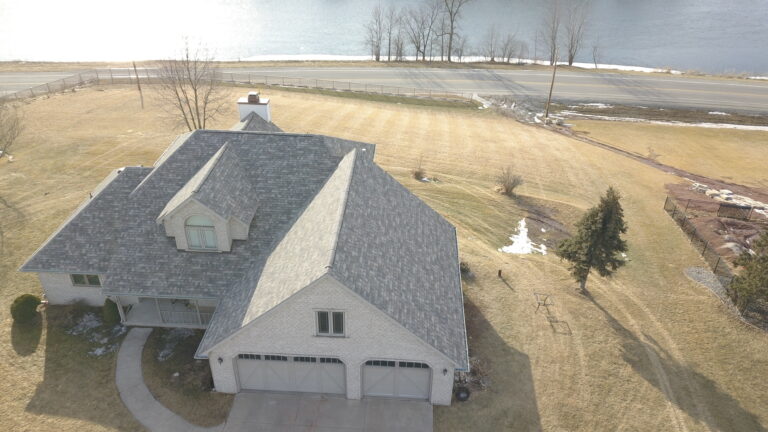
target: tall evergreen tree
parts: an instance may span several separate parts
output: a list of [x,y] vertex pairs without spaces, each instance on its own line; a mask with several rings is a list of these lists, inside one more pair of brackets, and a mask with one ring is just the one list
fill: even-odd
[[613,187],[609,187],[597,206],[590,209],[577,224],[577,231],[576,235],[559,243],[556,253],[559,257],[570,262],[570,272],[579,284],[582,292],[586,289],[586,283],[590,272],[593,268],[603,277],[612,275],[617,269],[626,263],[620,254],[627,251],[627,242],[620,237],[628,230],[623,217],[623,210],[620,203],[620,195]]
[[732,296],[737,307],[743,312],[757,299],[768,299],[768,231],[766,231],[751,245],[752,253],[745,252],[737,259],[735,263],[743,268],[739,275],[735,278],[731,286]]

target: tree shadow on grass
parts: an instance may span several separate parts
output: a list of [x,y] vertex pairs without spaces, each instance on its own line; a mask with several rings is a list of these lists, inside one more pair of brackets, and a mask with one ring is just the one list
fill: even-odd
[[[600,304],[588,295],[593,303],[605,316],[609,324],[621,338],[622,357],[636,373],[660,391],[670,401],[700,424],[704,424],[712,431],[738,431],[767,432],[758,417],[744,408],[740,402],[722,390],[718,384],[688,365],[682,363],[662,347],[650,336],[643,332],[643,340],[626,328]],[[662,382],[663,378],[667,380],[671,395],[664,390],[668,386]],[[659,371],[654,363],[660,365],[663,371]],[[698,401],[693,395],[699,395]]]
[[43,325],[41,317],[37,316],[32,322],[21,324],[15,321],[13,322],[11,330],[11,341],[15,352],[20,356],[26,356],[30,355],[36,351],[41,338]]
[[463,422],[467,430],[493,430],[542,431],[530,361],[528,355],[510,346],[484,317],[481,310],[469,299],[465,297],[465,313],[471,358],[480,360],[479,364],[472,365],[477,369],[482,365],[485,370],[480,372],[488,377],[488,388],[484,390],[474,390],[468,402],[454,401],[452,407],[435,407],[435,430],[441,430],[441,418],[445,409],[445,423],[451,423],[454,429],[458,430],[455,423]]
[[92,349],[92,343],[83,337],[67,334],[66,329],[71,327],[72,319],[65,315],[71,312],[64,306],[49,306],[46,311],[45,327],[46,333],[43,379],[37,388],[26,408],[28,412],[48,416],[73,418],[99,424],[108,429],[123,431],[132,431],[143,430],[142,426],[134,419],[121,400],[114,381],[115,373],[116,352],[106,354],[100,357],[92,356],[88,354]]

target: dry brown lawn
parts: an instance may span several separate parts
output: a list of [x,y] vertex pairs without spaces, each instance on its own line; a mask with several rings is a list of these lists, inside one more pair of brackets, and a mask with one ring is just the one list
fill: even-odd
[[153,396],[165,406],[185,419],[192,424],[201,426],[210,427],[221,424],[226,420],[232,405],[234,396],[229,394],[210,392],[211,376],[207,360],[194,360],[194,355],[204,333],[202,330],[196,330],[188,337],[180,338],[170,355],[164,359],[158,359],[159,352],[167,348],[168,335],[174,330],[168,329],[154,329],[146,343],[142,354],[143,374],[145,382]]
[[[578,120],[572,122],[575,130],[597,140],[642,156],[648,156],[650,147],[656,155],[658,162],[677,167],[696,174],[750,186],[768,189],[768,133],[759,131],[702,128],[616,122]],[[726,116],[721,121],[728,121]]]
[[[704,264],[662,209],[665,184],[679,179],[619,155],[484,111],[415,107],[270,90],[275,122],[287,131],[321,133],[378,144],[376,159],[384,168],[458,227],[462,259],[469,263],[477,278],[465,286],[471,355],[485,360],[490,386],[466,402],[435,408],[435,431],[493,430],[596,431],[600,430],[765,431],[768,424],[768,335],[747,327],[729,314],[708,290],[684,277],[683,269]],[[3,375],[0,404],[3,426],[11,430],[133,430],[138,428],[118,399],[112,380],[114,357],[90,360],[91,370],[84,373],[78,361],[87,358],[76,342],[49,337],[57,330],[45,329],[34,348],[17,349],[7,308],[12,298],[23,292],[40,292],[36,277],[14,271],[113,167],[152,163],[175,135],[152,102],[143,112],[132,88],[108,87],[102,90],[90,89],[35,101],[25,107],[30,128],[15,152],[16,163],[0,162],[0,227],[3,231],[0,308]],[[630,263],[612,279],[592,278],[588,285],[591,297],[578,295],[564,265],[553,255],[511,256],[497,252],[522,217],[529,216],[535,241],[563,236],[551,227],[559,220],[567,228],[610,184],[621,190],[629,227]],[[493,177],[506,164],[526,180],[515,200],[494,192]],[[543,312],[535,312],[534,291],[554,295],[553,315],[570,326],[571,335],[553,331]],[[409,175],[422,155],[427,175],[440,178],[440,183],[420,183]],[[234,106],[215,127],[228,127],[236,121]],[[33,402],[42,391],[47,395],[44,406]],[[244,89],[232,89],[232,101]],[[60,362],[64,352],[72,361]],[[54,397],[59,390],[69,397]],[[504,280],[495,275],[502,268]]]

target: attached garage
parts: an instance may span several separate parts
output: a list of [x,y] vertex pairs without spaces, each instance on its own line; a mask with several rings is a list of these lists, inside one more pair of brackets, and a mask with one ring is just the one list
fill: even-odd
[[306,356],[293,356],[254,354],[239,354],[237,360],[238,377],[241,390],[257,390],[338,394],[346,394],[345,373],[345,365],[337,358]]
[[377,360],[368,360],[363,367],[363,396],[372,396],[417,399],[429,399],[430,391],[431,368],[425,363],[405,361]]

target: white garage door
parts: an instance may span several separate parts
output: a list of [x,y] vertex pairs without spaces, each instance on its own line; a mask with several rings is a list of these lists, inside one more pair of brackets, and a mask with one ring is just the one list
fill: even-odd
[[303,356],[291,356],[252,354],[239,354],[237,364],[241,390],[258,390],[346,394],[345,375],[345,366],[339,359],[334,358]]
[[363,391],[365,396],[377,396],[422,399],[429,399],[431,370],[425,363],[387,360],[368,360],[363,368]]

